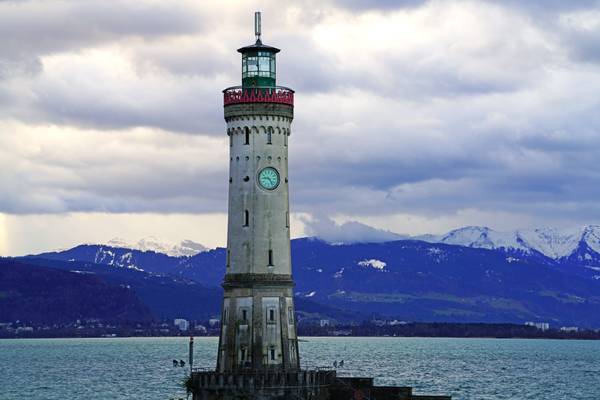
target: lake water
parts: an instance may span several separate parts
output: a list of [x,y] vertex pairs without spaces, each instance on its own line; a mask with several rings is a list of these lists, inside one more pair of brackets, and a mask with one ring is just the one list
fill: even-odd
[[[415,338],[310,338],[300,344],[303,363],[312,366],[331,366],[333,360],[344,360],[344,367],[338,374],[345,375],[375,376],[377,384],[414,386],[416,394],[451,394],[454,399],[510,399],[514,400],[543,399],[600,400],[600,341]],[[40,339],[0,340],[0,399],[88,400],[99,399],[166,399],[186,397],[180,385],[189,369],[172,367],[172,358],[187,360],[187,338],[113,338],[109,339]],[[195,338],[195,366],[215,367],[217,338]]]

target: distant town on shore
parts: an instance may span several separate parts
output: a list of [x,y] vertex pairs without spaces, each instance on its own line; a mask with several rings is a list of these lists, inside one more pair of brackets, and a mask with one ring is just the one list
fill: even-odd
[[[581,329],[577,327],[553,326],[546,322],[528,322],[524,324],[458,323],[417,322],[376,319],[355,324],[336,324],[326,318],[315,323],[299,323],[297,332],[302,336],[420,337],[479,338],[563,339],[577,339],[596,340],[600,339],[600,329]],[[104,322],[97,319],[79,320],[69,323],[46,325],[33,325],[18,321],[0,323],[0,338],[99,338],[122,337],[158,337],[181,336],[219,336],[220,320],[215,318],[204,321],[189,321],[180,317],[176,320],[145,323],[114,323]]]

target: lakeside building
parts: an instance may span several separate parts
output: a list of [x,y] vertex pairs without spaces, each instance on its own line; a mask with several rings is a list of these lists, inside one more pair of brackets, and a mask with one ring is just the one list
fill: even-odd
[[179,318],[174,320],[174,326],[175,326],[181,331],[187,331],[189,328],[189,320]]
[[580,328],[572,326],[570,327],[564,327],[564,326],[560,328],[561,333],[562,332],[578,332]]
[[278,399],[394,399],[447,400],[449,396],[415,396],[410,387],[379,387],[374,385],[374,379],[367,377],[340,377],[335,369],[325,368],[301,369],[294,306],[290,245],[288,158],[288,146],[294,112],[294,93],[292,89],[276,85],[276,55],[280,50],[262,43],[260,13],[255,13],[255,43],[241,48],[242,85],[224,89],[224,113],[229,141],[229,192],[226,270],[223,283],[224,293],[216,369],[212,370],[194,370],[186,384],[194,400],[239,399],[273,400]]
[[550,327],[549,323],[545,322],[533,322],[529,321],[524,323],[526,324],[524,325],[534,327],[542,331],[546,331],[550,329]]

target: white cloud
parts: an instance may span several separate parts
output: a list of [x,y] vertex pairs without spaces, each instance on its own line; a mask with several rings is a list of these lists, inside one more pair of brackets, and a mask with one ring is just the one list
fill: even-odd
[[299,218],[302,222],[304,226],[304,233],[309,236],[314,236],[329,242],[334,243],[369,242],[382,242],[402,239],[406,237],[389,231],[375,228],[356,221],[348,221],[341,223],[336,223],[335,221],[324,216],[315,217],[315,216],[300,214]]

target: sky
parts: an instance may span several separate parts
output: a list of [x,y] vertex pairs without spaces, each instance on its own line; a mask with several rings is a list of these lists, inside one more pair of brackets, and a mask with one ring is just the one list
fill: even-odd
[[235,49],[254,42],[253,12],[262,11],[263,42],[283,49],[278,55],[278,83],[296,90],[295,115],[289,145],[292,236],[314,235],[346,240],[385,239],[396,233],[414,235],[443,232],[466,225],[484,225],[500,230],[527,229],[540,226],[569,227],[600,222],[600,2],[587,0],[373,1],[350,0],[264,1],[171,1],[149,0],[20,1],[0,0],[0,255],[19,255],[89,243],[100,243],[118,237],[133,241],[149,235],[173,242],[188,238],[210,247],[226,244],[228,149],[221,90],[240,83],[241,59]]

